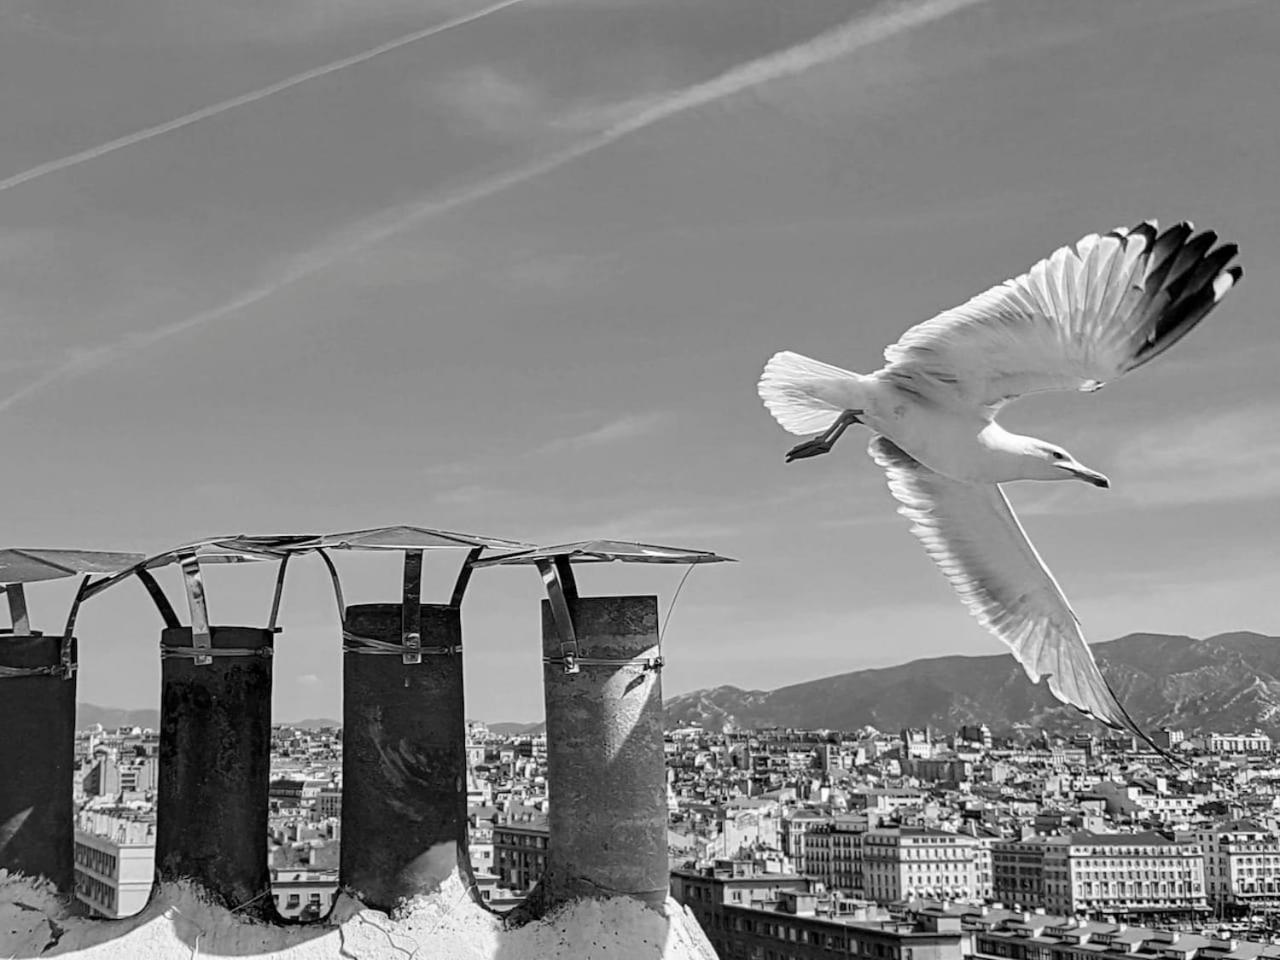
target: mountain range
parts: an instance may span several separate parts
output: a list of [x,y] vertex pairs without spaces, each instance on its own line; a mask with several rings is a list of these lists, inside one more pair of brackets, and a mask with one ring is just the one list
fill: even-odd
[[[1055,701],[1043,684],[1033,686],[1010,654],[997,654],[923,659],[890,667],[861,670],[794,684],[769,691],[723,686],[670,696],[665,704],[668,727],[698,724],[710,730],[745,729],[768,726],[852,731],[868,725],[887,731],[928,726],[950,731],[965,723],[986,723],[998,734],[1023,726],[1058,731],[1089,724],[1078,712]],[[1201,638],[1139,632],[1091,647],[1103,673],[1135,720],[1145,729],[1178,728],[1188,731],[1248,732],[1256,727],[1280,739],[1280,638],[1242,631]],[[97,722],[107,729],[122,726],[159,727],[158,711],[101,707],[81,702],[76,715],[79,729]],[[493,732],[510,735],[542,732],[543,723],[488,723]],[[293,722],[298,728],[340,725],[339,721],[320,719]]]
[[[918,660],[887,668],[861,670],[764,691],[725,686],[668,697],[665,705],[668,726],[700,725],[715,730],[776,726],[810,729],[855,730],[867,725],[886,731],[929,726],[949,731],[967,723],[986,723],[998,734],[1023,725],[1055,731],[1090,724],[1080,713],[1055,701],[1043,684],[1032,685],[1011,654],[955,656]],[[1137,633],[1092,646],[1101,670],[1132,716],[1144,729],[1179,728],[1188,731],[1248,732],[1255,728],[1280,737],[1280,638],[1249,632],[1231,632],[1203,639],[1172,635]]]
[[[76,729],[84,729],[95,724],[101,724],[103,728],[109,730],[121,727],[133,727],[159,729],[159,710],[152,708],[133,709],[101,706],[82,702],[77,704]],[[328,718],[310,718],[296,721],[276,721],[298,729],[314,730],[324,727],[342,727],[341,721]]]

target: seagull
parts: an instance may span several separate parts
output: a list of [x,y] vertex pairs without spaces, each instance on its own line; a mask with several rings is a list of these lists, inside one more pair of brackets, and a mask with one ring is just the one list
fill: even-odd
[[1045,679],[1053,697],[1114,728],[1129,731],[1155,746],[1124,708],[1098,668],[1074,611],[1022,528],[1000,485],[1015,480],[1078,480],[1107,489],[1110,480],[1055,444],[1008,431],[994,419],[1005,404],[1029,393],[1060,390],[1093,391],[1163,354],[1199,323],[1243,276],[1242,267],[1229,265],[1238,249],[1184,221],[1161,233],[1155,220],[1102,235],[1092,234],[1038,262],[1029,271],[907,330],[885,353],[886,365],[866,376],[784,350],[767,362],[757,390],[767,409],[787,432],[815,436],[788,451],[787,462],[826,454],[849,427],[859,423],[872,430],[868,454],[886,473],[889,488],[916,535],[974,617],[1009,648],[1034,684]]

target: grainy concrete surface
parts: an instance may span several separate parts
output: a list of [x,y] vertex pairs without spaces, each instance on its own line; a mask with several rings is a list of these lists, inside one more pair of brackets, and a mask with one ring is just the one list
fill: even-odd
[[460,876],[451,877],[436,894],[410,903],[394,918],[341,897],[330,919],[310,926],[277,927],[242,918],[202,897],[187,884],[165,884],[142,913],[120,921],[89,920],[74,915],[49,883],[0,874],[0,958],[74,957],[78,960],[208,960],[215,957],[293,960],[598,960],[716,960],[714,952],[692,915],[670,899],[657,911],[629,898],[578,901],[566,905],[543,919],[513,930],[504,930],[502,920],[474,905]]

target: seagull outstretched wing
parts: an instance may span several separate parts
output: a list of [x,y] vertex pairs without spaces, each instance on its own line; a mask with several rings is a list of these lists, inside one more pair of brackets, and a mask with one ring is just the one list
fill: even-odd
[[1129,716],[1102,675],[1065,596],[1027,537],[998,484],[968,484],[949,479],[924,466],[883,436],[873,436],[867,452],[886,472],[890,490],[901,505],[898,511],[913,522],[912,530],[974,616],[1010,648],[1033,683],[1045,679],[1053,696],[1102,722],[1149,739]]
[[1184,221],[1160,233],[1154,220],[1127,230],[1089,236],[1052,254],[1023,274],[907,330],[896,344],[886,348],[887,374],[908,379],[921,376],[955,390],[962,402],[993,409],[1018,395],[1049,390],[1092,390],[1155,358],[1183,337],[1215,306],[1242,275],[1241,267],[1227,267],[1238,251],[1234,244],[1219,245],[1212,230],[1193,235],[1193,225]]

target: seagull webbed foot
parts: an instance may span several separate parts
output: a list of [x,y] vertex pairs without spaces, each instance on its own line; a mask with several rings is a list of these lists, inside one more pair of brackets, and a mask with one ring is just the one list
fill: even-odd
[[785,459],[787,463],[800,459],[815,457],[830,452],[834,445],[831,441],[823,439],[819,437],[800,443],[787,452]]
[[829,452],[849,425],[862,422],[859,418],[860,410],[846,410],[837,419],[828,430],[819,436],[796,445],[786,455],[786,462],[818,456]]

